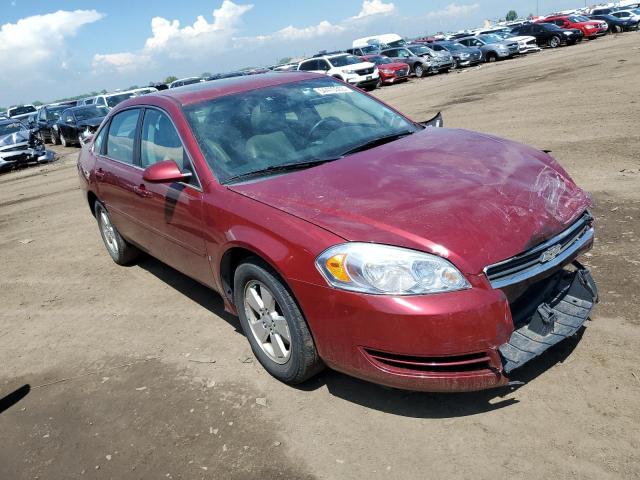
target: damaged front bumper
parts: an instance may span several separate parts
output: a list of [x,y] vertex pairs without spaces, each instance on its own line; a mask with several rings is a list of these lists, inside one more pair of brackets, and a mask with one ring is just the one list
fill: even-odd
[[[507,374],[543,353],[552,346],[577,333],[589,317],[591,311],[598,299],[597,287],[589,271],[578,262],[574,262],[575,271],[562,270],[546,281],[537,299],[526,306],[522,306],[523,310],[514,321],[516,327],[508,342],[502,345],[498,349],[502,359],[503,371]],[[541,295],[542,301],[538,303]]]

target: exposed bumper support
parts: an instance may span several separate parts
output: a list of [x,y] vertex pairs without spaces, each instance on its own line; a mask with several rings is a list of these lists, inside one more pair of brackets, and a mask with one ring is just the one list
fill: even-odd
[[597,287],[589,271],[580,264],[575,262],[576,270],[572,272],[563,271],[554,292],[537,309],[526,324],[513,332],[509,341],[498,348],[502,357],[504,373],[508,373],[534,358],[540,355],[552,346],[573,335],[579,330],[588,318],[593,307],[598,300]]

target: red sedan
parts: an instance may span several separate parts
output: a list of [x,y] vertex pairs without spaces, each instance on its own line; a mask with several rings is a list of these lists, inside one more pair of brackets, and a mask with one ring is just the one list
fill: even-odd
[[608,29],[608,25],[606,22],[599,20],[592,20],[586,17],[578,15],[560,15],[556,16],[550,16],[537,21],[537,23],[552,23],[557,25],[562,28],[569,29],[578,29],[582,31],[584,38],[593,39],[606,34]]
[[368,55],[360,57],[365,61],[377,64],[382,84],[391,84],[403,82],[408,80],[410,67],[405,63],[394,62],[394,61],[387,57],[382,55]]
[[89,210],[94,215],[108,253],[118,265],[130,264],[144,251],[220,293],[227,310],[237,315],[255,356],[269,373],[285,383],[300,383],[327,366],[364,379],[398,388],[433,391],[471,391],[508,384],[510,373],[581,328],[598,297],[592,276],[575,258],[591,247],[594,235],[589,198],[550,155],[530,147],[483,134],[428,126],[415,122],[362,91],[330,77],[296,72],[234,78],[184,87],[129,99],[111,110],[95,136],[84,146],[78,161],[79,175]]

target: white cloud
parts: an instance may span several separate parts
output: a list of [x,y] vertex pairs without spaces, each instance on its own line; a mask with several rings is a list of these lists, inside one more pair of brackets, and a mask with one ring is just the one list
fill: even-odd
[[19,20],[15,23],[6,23],[0,27],[0,81],[4,82],[10,79],[14,82],[18,78],[25,80],[30,76],[40,75],[45,71],[48,76],[55,77],[56,71],[65,70],[69,67],[69,57],[66,46],[66,42],[70,37],[74,37],[80,28],[88,24],[96,22],[104,16],[95,10],[82,10],[68,11],[60,10],[54,13],[27,17]]
[[93,67],[94,73],[102,73],[112,71],[119,73],[131,72],[143,68],[151,68],[157,63],[165,59],[180,60],[186,60],[222,52],[229,47],[233,37],[240,25],[244,14],[253,8],[252,4],[240,5],[228,0],[224,0],[220,8],[213,10],[212,15],[214,21],[210,22],[203,16],[198,16],[192,25],[181,26],[179,20],[171,20],[161,17],[153,17],[151,21],[151,36],[146,40],[143,48],[136,52],[124,52],[109,54],[95,54],[93,58]]
[[469,15],[476,12],[481,6],[477,3],[465,5],[458,5],[455,3],[451,3],[441,10],[433,11],[427,13],[427,18],[453,19]]
[[374,15],[385,14],[392,13],[395,9],[395,5],[392,3],[385,3],[381,0],[363,0],[362,7],[360,13],[353,18],[362,18]]

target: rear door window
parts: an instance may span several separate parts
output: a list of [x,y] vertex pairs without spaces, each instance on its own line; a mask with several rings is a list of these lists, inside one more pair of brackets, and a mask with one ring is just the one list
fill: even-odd
[[140,109],[126,110],[115,115],[111,121],[107,141],[106,156],[124,163],[130,164],[134,165],[134,148],[135,136],[140,113]]

